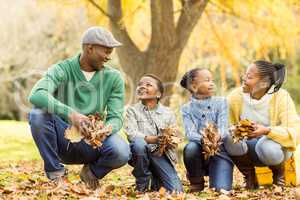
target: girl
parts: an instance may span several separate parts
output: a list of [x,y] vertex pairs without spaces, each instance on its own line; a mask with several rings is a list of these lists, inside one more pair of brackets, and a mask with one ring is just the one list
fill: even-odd
[[183,189],[180,180],[174,167],[177,161],[175,149],[170,149],[160,157],[157,153],[158,134],[160,135],[160,129],[177,124],[176,123],[176,119],[174,113],[168,108],[159,103],[159,101],[162,97],[163,93],[163,84],[155,75],[147,74],[142,77],[138,84],[137,90],[137,97],[140,101],[127,109],[125,121],[125,130],[129,140],[132,153],[132,160],[129,162],[134,168],[132,172],[136,179],[136,191],[145,192],[150,187],[154,190],[158,190],[161,186],[171,192],[175,191],[182,192]]
[[297,143],[299,143],[300,124],[300,120],[296,112],[294,104],[288,92],[284,89],[280,89],[284,81],[285,75],[285,67],[281,64],[274,64],[259,59],[249,66],[243,79],[243,84],[241,88],[236,89],[228,96],[228,100],[230,109],[230,122],[233,124],[237,123],[242,119],[249,119],[255,123],[255,131],[251,132],[247,141],[239,142],[234,145],[230,136],[226,142],[225,146],[232,159],[244,176],[246,180],[246,188],[251,189],[259,188],[255,174],[254,166],[269,166],[273,173],[273,183],[282,186],[284,185],[284,174],[283,163],[292,155],[292,151],[295,151]]
[[196,68],[187,72],[183,77],[180,83],[181,86],[189,91],[192,95],[190,101],[181,108],[186,135],[189,141],[189,142],[184,149],[184,163],[187,170],[187,177],[190,182],[190,192],[197,192],[204,189],[204,176],[209,175],[209,186],[218,190],[222,189],[227,190],[231,190],[232,184],[232,175],[233,165],[223,145],[221,145],[219,154],[211,157],[205,161],[202,152],[202,138],[201,131],[205,128],[207,123],[212,123],[217,126],[222,138],[226,137],[228,130],[228,124],[227,119],[228,115],[226,99],[224,98],[213,96],[214,90],[214,84],[211,72],[206,69]]

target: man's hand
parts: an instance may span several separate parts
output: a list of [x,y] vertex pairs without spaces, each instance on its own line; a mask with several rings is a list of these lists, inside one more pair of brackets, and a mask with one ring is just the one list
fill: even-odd
[[156,144],[158,141],[158,136],[150,135],[146,135],[148,136],[145,136],[144,140],[149,144]]
[[82,114],[76,112],[72,112],[68,117],[69,117],[69,120],[73,126],[74,125],[78,130],[82,131],[81,129],[83,124],[88,124],[89,122],[89,118],[86,116]]
[[272,130],[268,127],[266,127],[260,124],[256,124],[254,125],[255,129],[254,131],[248,134],[248,137],[251,138],[255,138],[259,137],[263,135],[266,135]]

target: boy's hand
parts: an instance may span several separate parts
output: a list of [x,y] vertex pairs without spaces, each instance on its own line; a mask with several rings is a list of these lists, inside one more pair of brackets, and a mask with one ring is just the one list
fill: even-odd
[[150,135],[146,135],[148,136],[145,136],[144,140],[149,144],[156,144],[158,141],[158,136]]

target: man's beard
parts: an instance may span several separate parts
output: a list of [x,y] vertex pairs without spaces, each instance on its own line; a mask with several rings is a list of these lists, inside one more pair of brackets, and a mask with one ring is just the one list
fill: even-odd
[[92,61],[90,64],[90,66],[94,69],[92,70],[98,71],[103,67],[101,66],[100,65],[100,64],[96,62]]

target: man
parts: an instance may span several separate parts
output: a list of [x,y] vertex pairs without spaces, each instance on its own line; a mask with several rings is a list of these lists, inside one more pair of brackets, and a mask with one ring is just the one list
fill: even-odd
[[[47,177],[57,183],[61,183],[66,172],[62,163],[67,164],[84,164],[79,177],[92,189],[96,189],[99,184],[98,180],[102,178],[112,170],[120,167],[126,164],[130,157],[130,150],[128,144],[117,133],[121,129],[123,122],[122,116],[124,107],[124,82],[118,70],[103,65],[109,59],[114,47],[123,45],[116,40],[110,32],[100,27],[91,27],[83,34],[82,41],[82,52],[74,57],[63,61],[52,66],[47,72],[34,86],[29,97],[29,101],[35,106],[29,114],[29,121],[33,137],[44,162],[44,167]],[[112,125],[112,134],[106,139],[101,147],[95,149],[82,140],[78,143],[70,143],[64,136],[65,129],[72,124],[80,129],[80,125],[88,120],[87,115],[96,113],[97,112],[106,116],[105,125]]]

